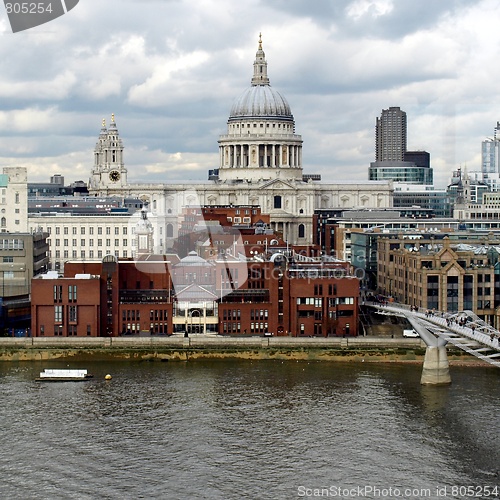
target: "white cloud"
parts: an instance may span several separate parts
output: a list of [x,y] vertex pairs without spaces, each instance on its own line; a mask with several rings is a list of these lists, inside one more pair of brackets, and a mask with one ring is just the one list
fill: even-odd
[[368,14],[369,15],[375,18],[391,12],[394,6],[392,0],[354,0],[346,9],[346,14],[356,20]]
[[396,2],[392,0],[344,0],[336,2],[250,1],[239,3],[227,0],[175,1],[106,0],[82,2],[68,14],[48,25],[14,35],[8,31],[5,19],[0,19],[0,95],[3,99],[0,111],[0,163],[29,165],[30,180],[46,180],[54,173],[63,173],[69,181],[88,177],[101,118],[114,112],[125,147],[125,161],[131,179],[139,181],[191,178],[206,179],[207,170],[218,166],[217,134],[225,132],[227,115],[234,99],[250,84],[258,34],[262,31],[271,84],[289,100],[296,119],[296,131],[304,137],[304,163],[308,172],[319,172],[325,180],[367,179],[368,165],[374,158],[374,123],[382,108],[398,105],[408,113],[408,147],[430,151],[437,184],[446,185],[453,169],[464,163],[471,170],[479,168],[480,144],[500,118],[499,67],[496,61],[500,45],[500,12],[495,0],[420,2]]

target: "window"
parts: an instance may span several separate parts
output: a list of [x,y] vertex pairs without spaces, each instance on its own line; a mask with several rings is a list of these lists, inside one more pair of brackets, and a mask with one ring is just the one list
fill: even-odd
[[54,322],[57,323],[62,323],[63,321],[63,306],[57,305],[58,306],[54,306]]
[[69,321],[75,323],[77,322],[77,306],[69,306],[68,309]]
[[282,207],[282,197],[278,195],[277,195],[275,196],[274,197],[274,209],[281,209]]
[[305,225],[303,224],[299,224],[298,229],[298,237],[300,238],[304,238],[305,236]]
[[77,234],[77,227],[72,227],[72,234],[75,235]]
[[119,228],[117,225],[114,229],[114,233],[115,235],[119,235]]

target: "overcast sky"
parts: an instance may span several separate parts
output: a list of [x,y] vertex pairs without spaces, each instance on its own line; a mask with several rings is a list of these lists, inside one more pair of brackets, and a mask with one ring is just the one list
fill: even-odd
[[208,169],[218,167],[218,136],[226,132],[226,122],[233,102],[250,84],[260,31],[262,35],[271,85],[288,100],[295,118],[297,134],[302,134],[304,173],[321,173],[324,181],[367,180],[369,163],[374,160],[374,127],[381,110],[396,105],[408,113],[408,149],[430,151],[436,187],[444,187],[458,166],[480,171],[481,140],[491,136],[500,114],[500,11],[498,0],[236,0],[81,0],[71,12],[43,26],[12,34],[3,3],[0,7],[0,166],[27,166],[30,182],[45,181],[58,172],[69,182],[88,179],[93,160],[93,151],[104,117],[108,123],[113,112],[125,147],[124,157],[130,181],[153,182],[186,179],[206,180]]

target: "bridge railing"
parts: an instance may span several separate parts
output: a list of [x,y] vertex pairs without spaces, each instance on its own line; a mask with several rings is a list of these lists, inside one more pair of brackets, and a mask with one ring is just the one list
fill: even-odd
[[[374,302],[370,302],[369,305],[382,309],[405,315],[412,314],[438,326],[446,328],[450,331],[474,340],[480,343],[491,347],[496,350],[500,350],[500,332],[482,320],[473,311],[448,312],[431,310],[427,309],[421,310],[420,308],[416,309],[412,306],[396,302],[388,302],[384,303]],[[461,321],[465,318],[465,322]]]

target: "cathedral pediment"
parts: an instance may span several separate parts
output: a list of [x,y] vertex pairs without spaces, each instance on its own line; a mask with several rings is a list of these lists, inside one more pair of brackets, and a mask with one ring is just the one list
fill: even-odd
[[279,189],[286,190],[291,189],[295,190],[296,186],[289,182],[285,180],[281,179],[274,179],[265,182],[258,187],[261,189]]

